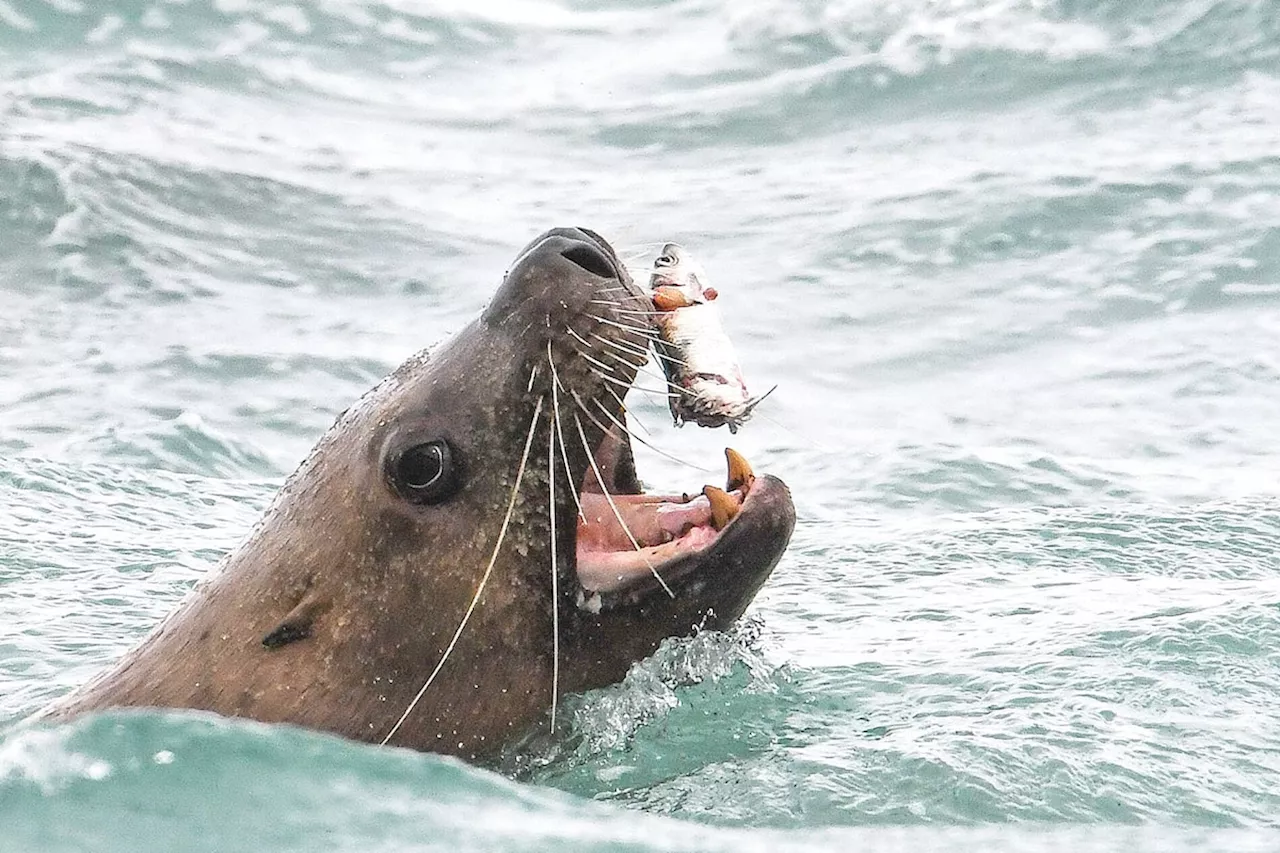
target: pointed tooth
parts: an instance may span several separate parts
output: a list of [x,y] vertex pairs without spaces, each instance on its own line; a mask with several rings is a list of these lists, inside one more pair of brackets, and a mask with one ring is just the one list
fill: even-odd
[[753,470],[744,456],[731,448],[725,448],[725,453],[728,469],[725,491],[731,491],[741,488],[745,495],[754,481],[755,477]]
[[707,497],[710,504],[712,517],[711,522],[714,529],[719,532],[738,514],[740,507],[736,499],[725,491],[709,485],[704,487],[703,494]]

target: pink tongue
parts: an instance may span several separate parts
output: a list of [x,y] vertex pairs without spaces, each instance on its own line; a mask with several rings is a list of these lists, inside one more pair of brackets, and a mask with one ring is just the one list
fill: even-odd
[[[646,495],[620,495],[612,498],[627,528],[641,547],[660,545],[679,537],[689,528],[708,524],[711,519],[710,504],[705,497],[699,496],[686,503],[673,503],[661,497]],[[578,552],[619,551],[634,551],[634,546],[604,495],[597,493],[584,493],[581,497],[582,510],[587,523],[578,522]]]
[[684,553],[696,551],[711,544],[718,534],[711,526],[706,524],[694,527],[685,535],[673,541],[636,551],[628,545],[628,550],[608,551],[584,551],[580,542],[577,554],[577,570],[580,583],[588,592],[610,592],[628,585],[642,578],[651,577],[656,569]]
[[687,503],[679,504],[663,504],[656,510],[656,520],[661,529],[672,537],[678,537],[691,526],[699,526],[709,524],[712,516],[710,503],[706,497],[698,496]]
[[[581,496],[582,509],[587,521],[578,524],[577,565],[579,580],[587,591],[609,592],[651,575],[655,569],[682,555],[704,548],[714,542],[718,534],[713,526],[710,502],[704,495],[687,500],[649,495],[622,495],[613,497],[614,504],[642,550],[637,551],[604,495],[597,493],[586,493]],[[730,493],[741,502],[741,492]]]

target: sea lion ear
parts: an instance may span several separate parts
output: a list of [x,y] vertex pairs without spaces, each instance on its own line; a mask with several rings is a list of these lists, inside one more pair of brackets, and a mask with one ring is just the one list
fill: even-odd
[[309,593],[289,612],[278,626],[262,638],[262,645],[271,650],[309,637],[314,619],[327,608],[328,602],[314,593]]
[[310,635],[310,624],[294,624],[286,620],[262,639],[262,645],[270,649],[274,649],[295,641],[304,639]]

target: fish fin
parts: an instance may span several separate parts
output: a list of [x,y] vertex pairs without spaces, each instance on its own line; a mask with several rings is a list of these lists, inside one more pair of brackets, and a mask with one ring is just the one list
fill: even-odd
[[760,403],[772,394],[777,389],[778,385],[776,384],[763,394],[748,400],[746,404],[746,412],[750,412]]

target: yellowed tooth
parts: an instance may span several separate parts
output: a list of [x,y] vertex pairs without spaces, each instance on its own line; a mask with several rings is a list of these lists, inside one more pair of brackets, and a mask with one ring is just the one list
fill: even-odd
[[739,513],[740,507],[736,499],[723,490],[713,486],[706,485],[703,492],[710,504],[712,517],[711,522],[714,529],[720,531]]
[[755,475],[750,465],[743,455],[731,448],[725,448],[725,453],[728,465],[726,492],[741,488],[745,496],[754,481]]

